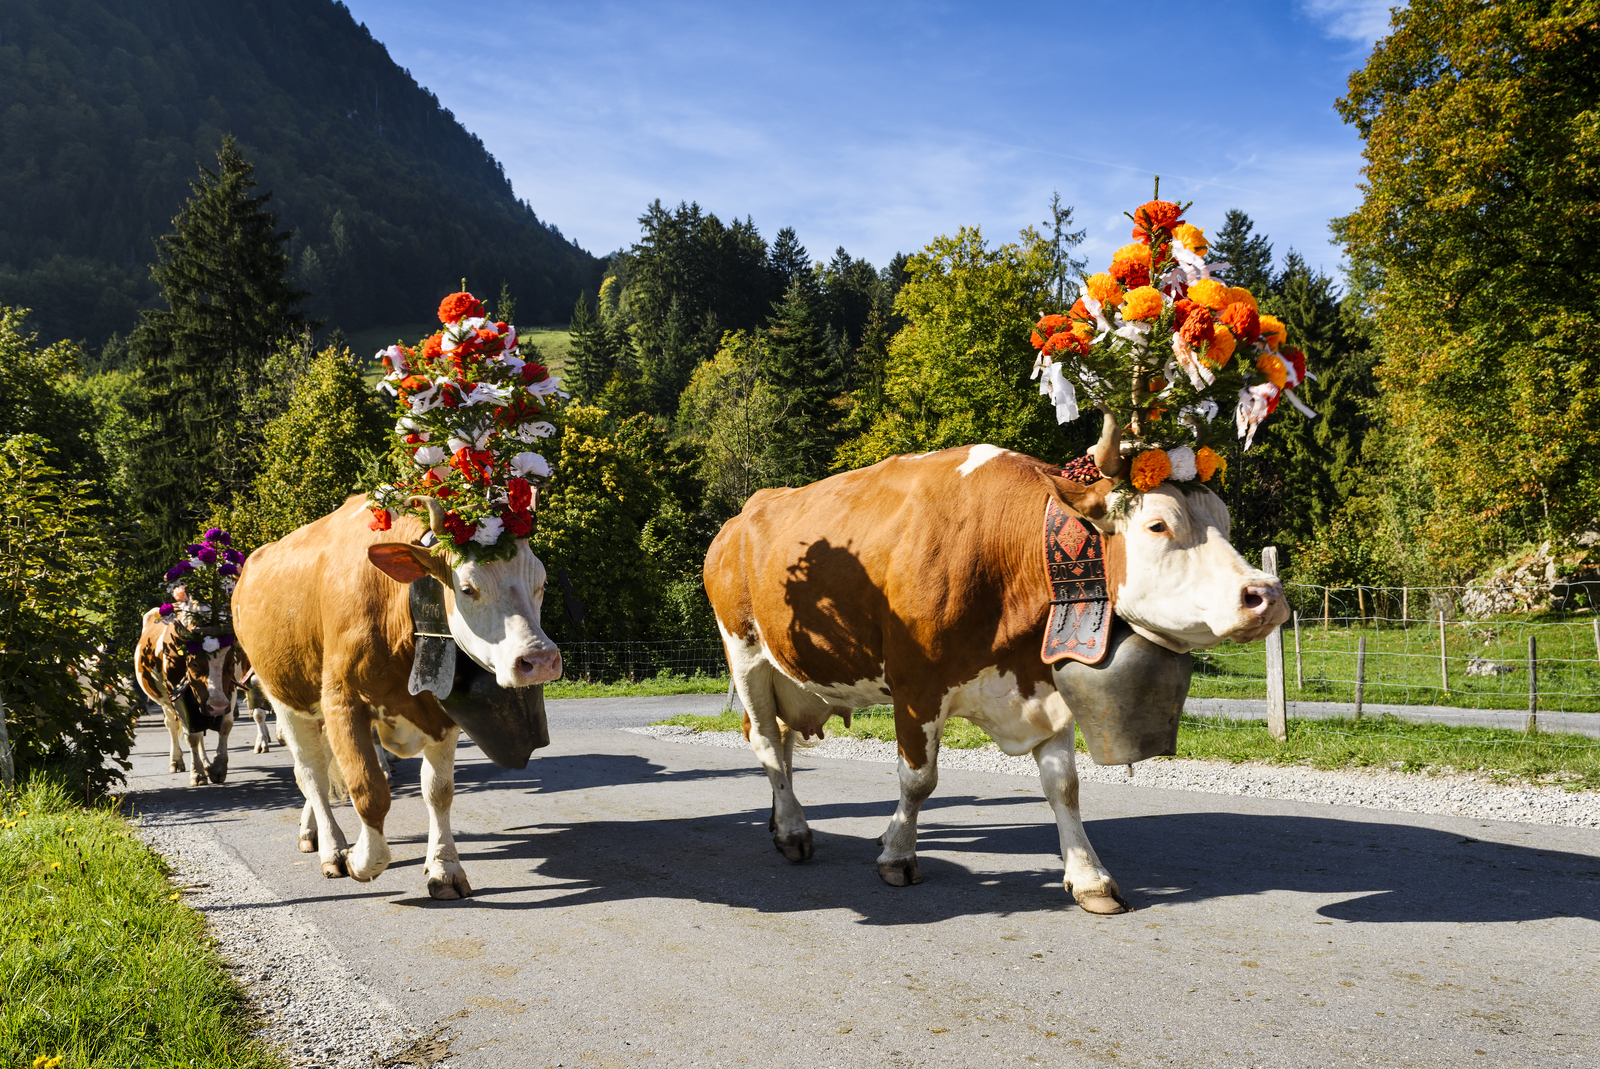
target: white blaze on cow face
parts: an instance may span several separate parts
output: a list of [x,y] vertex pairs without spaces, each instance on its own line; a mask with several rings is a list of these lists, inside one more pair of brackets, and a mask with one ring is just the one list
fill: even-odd
[[462,562],[451,569],[446,602],[450,632],[460,648],[485,669],[493,672],[500,687],[521,687],[554,680],[562,674],[561,653],[541,628],[541,613],[547,570],[523,540],[517,541],[517,555],[509,561]]
[[1117,596],[1116,611],[1138,634],[1177,652],[1214,646],[1225,640],[1248,642],[1261,639],[1289,617],[1280,580],[1250,565],[1228,541],[1230,522],[1226,506],[1207,489],[1187,494],[1165,485],[1146,493],[1115,524],[1126,545],[1126,572]]
[[219,716],[228,711],[230,704],[231,681],[225,679],[225,669],[231,650],[225,647],[207,654],[207,690],[206,703],[211,714]]

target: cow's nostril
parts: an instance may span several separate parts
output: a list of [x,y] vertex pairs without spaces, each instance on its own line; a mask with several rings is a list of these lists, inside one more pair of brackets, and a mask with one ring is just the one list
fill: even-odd
[[1249,610],[1254,610],[1260,607],[1263,603],[1263,598],[1258,594],[1252,591],[1246,591],[1243,596],[1243,607]]

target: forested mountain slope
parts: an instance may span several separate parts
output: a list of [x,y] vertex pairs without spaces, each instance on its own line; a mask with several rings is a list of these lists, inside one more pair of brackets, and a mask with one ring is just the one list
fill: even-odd
[[518,200],[497,161],[338,2],[305,0],[0,0],[0,304],[33,307],[33,327],[45,337],[70,337],[98,345],[114,331],[127,332],[157,297],[147,269],[155,254],[152,238],[168,231],[200,163],[213,168],[222,135],[233,132],[284,227],[292,228],[296,283],[313,294],[306,311],[346,330],[415,320],[465,275],[476,291],[492,294],[505,281],[525,322],[565,319],[580,291],[597,292],[600,264]]

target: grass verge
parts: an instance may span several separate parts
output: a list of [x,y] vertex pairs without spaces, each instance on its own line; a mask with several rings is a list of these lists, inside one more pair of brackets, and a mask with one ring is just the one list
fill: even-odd
[[658,676],[633,682],[592,683],[581,680],[561,679],[545,685],[544,695],[547,699],[572,698],[663,696],[683,694],[726,694],[730,680],[727,676],[681,675],[664,671]]
[[[1555,782],[1571,790],[1600,789],[1600,743],[1586,736],[1548,733],[1530,737],[1516,730],[1406,722],[1390,716],[1355,719],[1290,720],[1287,740],[1280,744],[1267,734],[1265,722],[1185,716],[1181,719],[1176,757],[1237,763],[1252,761],[1326,769],[1371,768],[1410,772],[1475,771],[1510,781]],[[895,741],[893,716],[888,707],[881,706],[855,712],[850,728],[835,718],[828,726],[829,735]],[[947,721],[943,746],[969,750],[990,744],[987,734],[967,720]],[[678,715],[659,722],[704,731],[738,731],[741,717],[726,713],[715,716]]]
[[206,935],[200,915],[183,905],[163,860],[135,839],[125,820],[108,805],[89,809],[71,804],[61,786],[35,778],[23,792],[0,800],[0,1013],[0,1066],[58,1065],[65,1069],[193,1066],[280,1069],[285,1064],[275,1050],[248,1035],[249,1010]]

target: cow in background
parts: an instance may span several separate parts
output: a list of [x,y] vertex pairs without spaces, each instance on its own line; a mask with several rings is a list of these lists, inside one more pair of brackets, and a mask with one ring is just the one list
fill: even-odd
[[[1086,911],[1114,914],[1128,908],[1114,880],[1090,846],[1081,822],[1070,694],[1080,701],[1082,673],[1100,670],[1074,661],[1046,664],[1041,654],[1053,592],[1045,564],[1046,505],[1054,501],[1086,539],[1096,529],[1103,538],[1105,581],[1120,630],[1104,634],[1114,650],[1099,681],[1126,679],[1113,669],[1144,657],[1168,658],[1221,642],[1260,640],[1289,615],[1278,579],[1248,564],[1228,542],[1229,514],[1220,499],[1198,483],[1187,492],[1164,484],[1113,510],[1111,477],[1087,485],[1061,477],[1061,468],[989,444],[896,458],[799,488],[758,491],[720,531],[706,558],[704,579],[747,719],[746,734],[773,787],[773,843],[792,862],[810,858],[813,839],[792,785],[794,736],[821,735],[829,717],[888,700],[893,702],[899,757],[900,804],[882,839],[877,870],[891,886],[921,882],[915,851],[917,814],[937,783],[937,754],[946,718],[961,716],[982,727],[1007,755],[1033,754],[1060,832],[1066,888]],[[1095,457],[1102,472],[1114,476],[1122,466],[1116,422],[1108,417]],[[1188,664],[1184,659],[1180,690],[1187,692]]]
[[[415,648],[409,584],[440,582],[449,631],[460,651],[504,688],[525,688],[560,677],[561,654],[539,626],[546,571],[523,538],[512,560],[450,564],[439,547],[422,544],[429,530],[411,516],[401,515],[389,531],[373,532],[365,498],[353,495],[340,509],[250,554],[231,599],[235,632],[247,650],[294,759],[296,780],[306,798],[298,841],[301,852],[318,852],[324,876],[373,880],[392,861],[383,826],[392,800],[373,740],[374,726],[385,749],[402,757],[423,755],[421,790],[431,818],[424,872],[431,897],[450,900],[469,895],[472,888],[458,856],[450,823],[454,761],[461,727],[430,690],[410,693]],[[530,725],[507,718],[479,728],[462,720],[489,758],[509,767],[523,767],[536,744]],[[329,796],[339,783],[347,788],[362,827],[352,848],[334,817]],[[451,538],[440,502],[428,497],[432,535],[441,541]]]
[[[236,685],[249,669],[248,659],[237,643],[209,652],[190,652],[178,635],[175,620],[162,617],[159,608],[150,608],[143,616],[141,634],[135,649],[135,679],[141,691],[159,706],[172,740],[169,770],[175,773],[186,771],[182,748],[186,739],[193,763],[190,785],[225,782],[228,766],[227,744],[232,727]],[[207,763],[203,735],[208,729],[217,732],[215,757]]]

